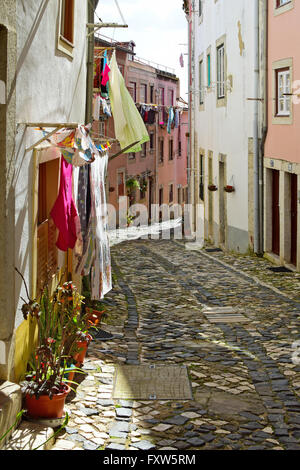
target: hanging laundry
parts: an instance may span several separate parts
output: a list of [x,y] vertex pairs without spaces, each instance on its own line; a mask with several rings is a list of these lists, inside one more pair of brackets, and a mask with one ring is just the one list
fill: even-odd
[[106,86],[107,82],[108,84],[109,79],[109,75],[110,69],[108,65],[109,64],[106,64],[104,70],[102,74],[102,78],[101,85]]
[[141,144],[150,140],[146,127],[125,84],[124,79],[118,67],[116,59],[116,54],[114,50],[110,64],[111,70],[109,74],[109,95],[111,104],[112,112],[114,118],[115,134],[120,143],[121,148],[125,148],[134,143],[137,142],[139,143],[124,152],[126,153],[141,151]]
[[184,66],[184,60],[182,52],[179,59],[180,64],[183,69]]
[[111,110],[110,105],[106,99],[102,98],[100,98],[101,100],[102,108],[104,113],[110,117],[111,117],[112,113],[111,115]]
[[102,98],[101,99],[99,95],[95,95],[93,99],[93,118],[96,122],[97,121],[99,120],[100,112],[100,106]]
[[170,107],[169,110],[169,114],[167,127],[167,131],[170,135],[171,131],[171,126],[173,122],[174,118],[174,111],[172,107]]
[[96,159],[94,163],[90,166],[90,184],[91,206],[91,211],[87,234],[83,250],[83,254],[76,267],[76,272],[83,275],[87,275],[91,272],[91,296],[92,300],[99,300],[103,298],[105,294],[111,290],[112,286],[110,252],[109,241],[107,231],[107,210],[105,190],[105,181],[108,159],[108,153],[104,157]]
[[[79,125],[77,129],[61,129],[51,136],[46,139],[52,146],[59,148],[66,161],[74,166],[81,166],[93,162],[98,155],[99,157],[99,152],[89,135],[90,126],[85,126]],[[45,136],[49,133],[42,128],[38,128],[43,132]]]
[[148,124],[150,125],[155,123],[156,113],[156,111],[155,110],[151,108],[148,113]]
[[89,178],[90,164],[79,168],[78,187],[77,204],[77,208],[79,216],[82,236],[83,241],[85,240],[88,228],[89,221],[91,208],[90,185],[90,176]]
[[107,50],[106,52],[105,50],[104,55],[101,61],[101,93],[102,97],[107,98],[108,98],[109,94],[108,84],[105,78],[103,80],[103,75],[105,71],[107,68],[108,63]]
[[80,223],[76,207],[72,197],[72,165],[66,162],[64,158],[61,159],[60,184],[59,193],[55,203],[50,213],[55,225],[58,229],[59,233],[56,245],[61,251],[67,251],[68,248],[73,249],[75,245],[80,228]]
[[175,114],[175,128],[178,128],[180,123],[180,113],[178,109],[176,109]]

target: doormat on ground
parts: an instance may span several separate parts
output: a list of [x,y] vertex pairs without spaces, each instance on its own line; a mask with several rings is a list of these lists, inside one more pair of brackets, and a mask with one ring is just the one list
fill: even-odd
[[170,365],[150,365],[127,365],[117,366],[115,374],[113,396],[114,399],[157,400],[193,400],[191,385],[189,380],[186,366]]
[[230,307],[210,307],[212,308],[207,307],[202,313],[206,316],[207,320],[211,323],[228,323],[243,322],[247,322],[250,320],[237,310]]

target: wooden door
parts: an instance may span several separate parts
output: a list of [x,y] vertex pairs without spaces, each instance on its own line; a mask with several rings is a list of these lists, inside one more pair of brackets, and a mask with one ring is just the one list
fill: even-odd
[[297,208],[297,194],[298,190],[297,179],[297,175],[295,174],[291,174],[291,251],[290,262],[294,265],[298,264],[297,263],[297,223],[298,219]]
[[278,170],[272,170],[272,252],[279,256],[280,252],[280,219],[279,198],[279,178],[280,174]]

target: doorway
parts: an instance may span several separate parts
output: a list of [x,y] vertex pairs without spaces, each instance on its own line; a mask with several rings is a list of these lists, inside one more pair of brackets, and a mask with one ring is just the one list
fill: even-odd
[[223,189],[225,185],[225,163],[221,161],[219,161],[219,244],[225,246],[226,244],[226,211],[225,196],[225,192]]
[[272,170],[272,252],[279,256],[280,254],[280,218],[279,197],[279,188],[280,172],[277,170]]
[[297,195],[298,191],[297,174],[290,174],[291,182],[291,246],[290,261],[293,265],[297,266],[297,228],[298,216],[297,211],[298,199]]

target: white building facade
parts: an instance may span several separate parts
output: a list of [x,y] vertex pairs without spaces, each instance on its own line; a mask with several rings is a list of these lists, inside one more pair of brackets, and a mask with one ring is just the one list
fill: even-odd
[[[263,2],[244,0],[196,0],[186,4],[189,9],[187,15],[190,25],[190,166],[191,202],[195,207],[204,206],[204,223],[202,218],[198,219],[198,224],[204,224],[204,238],[214,245],[223,249],[243,253],[254,249],[259,250],[261,220],[259,203],[261,198],[259,180],[260,138],[262,134],[264,113],[263,98],[264,75],[262,71],[264,38],[260,39],[259,24],[263,18]],[[199,230],[195,208],[194,228]]]
[[15,267],[22,273],[27,284],[30,296],[35,296],[38,271],[38,227],[44,221],[39,220],[40,202],[44,204],[44,218],[46,219],[58,193],[60,152],[52,148],[43,150],[39,145],[35,146],[42,134],[35,128],[49,123],[48,131],[54,130],[57,123],[84,124],[86,119],[87,74],[87,46],[88,0],[47,0],[40,2],[33,0],[18,0],[9,3],[0,13],[0,32],[3,39],[1,49],[1,81],[5,88],[4,99],[6,104],[0,107],[0,121],[6,124],[6,135],[1,136],[3,168],[2,203],[0,212],[1,224],[1,258],[0,321],[0,340],[2,353],[0,359],[0,379],[18,380],[26,363],[32,347],[33,335],[31,320],[25,321],[21,312],[22,298],[27,299],[27,294],[22,279],[15,271]]

